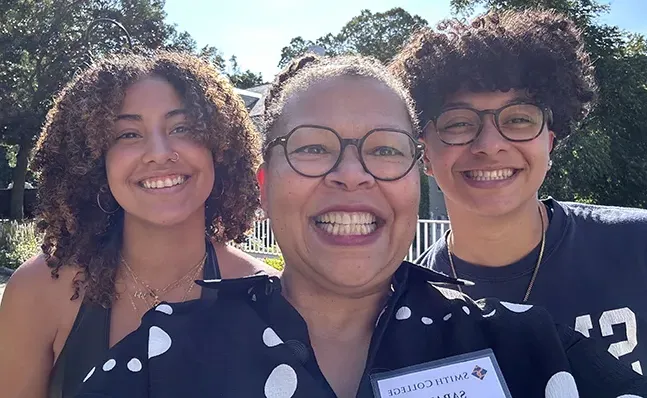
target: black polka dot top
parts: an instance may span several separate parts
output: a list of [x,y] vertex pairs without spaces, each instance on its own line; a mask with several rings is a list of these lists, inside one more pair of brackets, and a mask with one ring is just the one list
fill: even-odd
[[[334,398],[335,394],[319,369],[310,344],[306,323],[296,310],[282,297],[279,278],[258,275],[239,279],[199,282],[203,287],[217,291],[210,299],[174,304],[162,303],[144,315],[140,327],[112,348],[107,356],[89,371],[76,397],[183,398],[201,397]],[[458,281],[404,261],[393,278],[393,292],[377,321],[357,397],[365,398],[383,396],[449,398],[459,397],[477,398],[462,390],[458,381],[455,392],[437,395],[431,388],[422,395],[425,382],[405,384],[377,393],[371,381],[398,370],[406,372],[412,366],[487,350],[493,354],[509,397],[572,398],[576,397],[617,398],[647,397],[647,380],[613,357],[593,339],[586,338],[566,327],[556,326],[543,308],[486,299],[476,301],[444,286]],[[493,369],[475,366],[473,371],[464,377],[474,380],[492,377]],[[490,397],[483,391],[478,397]]]

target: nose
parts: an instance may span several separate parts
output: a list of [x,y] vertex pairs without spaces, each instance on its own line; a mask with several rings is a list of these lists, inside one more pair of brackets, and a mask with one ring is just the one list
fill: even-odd
[[362,165],[360,160],[358,148],[353,145],[348,145],[341,155],[341,159],[336,168],[324,177],[325,182],[329,187],[339,188],[350,191],[369,188],[375,185],[375,180],[373,176],[366,171]]
[[471,153],[491,156],[496,154],[500,151],[504,150],[509,146],[509,142],[501,135],[496,126],[493,115],[485,115],[483,122],[483,126],[481,131],[474,141],[470,145]]
[[174,158],[174,154],[169,137],[164,128],[160,127],[155,129],[146,137],[145,147],[145,151],[141,160],[145,163],[151,163],[164,164]]

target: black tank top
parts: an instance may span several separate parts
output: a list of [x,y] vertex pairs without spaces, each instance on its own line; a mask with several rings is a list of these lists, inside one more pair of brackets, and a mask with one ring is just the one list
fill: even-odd
[[[88,371],[98,361],[104,357],[109,348],[110,317],[111,311],[95,303],[84,302],[81,305],[65,344],[51,372],[48,393],[48,398],[72,398],[81,384]],[[203,273],[204,280],[221,279],[217,257],[212,244],[207,239],[207,256]],[[201,298],[207,297],[216,291],[212,289],[202,289]]]

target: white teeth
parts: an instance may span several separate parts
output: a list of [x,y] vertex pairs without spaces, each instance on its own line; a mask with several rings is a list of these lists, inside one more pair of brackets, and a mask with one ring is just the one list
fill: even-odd
[[479,181],[504,180],[509,178],[515,173],[515,169],[507,168],[506,169],[492,170],[473,170],[465,172],[465,174],[468,178],[473,179]]
[[316,225],[328,233],[334,235],[367,235],[373,233],[377,227],[376,221],[377,217],[373,214],[366,212],[329,212],[316,217]]
[[156,189],[172,187],[184,183],[187,179],[183,176],[179,176],[174,178],[167,177],[162,179],[148,179],[141,182],[141,184],[144,188],[151,189]]

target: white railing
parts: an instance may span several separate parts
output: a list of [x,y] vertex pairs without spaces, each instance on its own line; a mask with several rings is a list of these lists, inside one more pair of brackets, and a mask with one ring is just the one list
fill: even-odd
[[[445,220],[432,220],[420,219],[417,224],[415,237],[409,249],[406,260],[413,261],[437,240],[441,238],[449,227],[449,221]],[[269,220],[265,220],[255,222],[255,226],[250,238],[245,242],[237,246],[244,251],[249,253],[272,256],[276,256],[280,254],[280,250],[274,238],[270,225]]]

